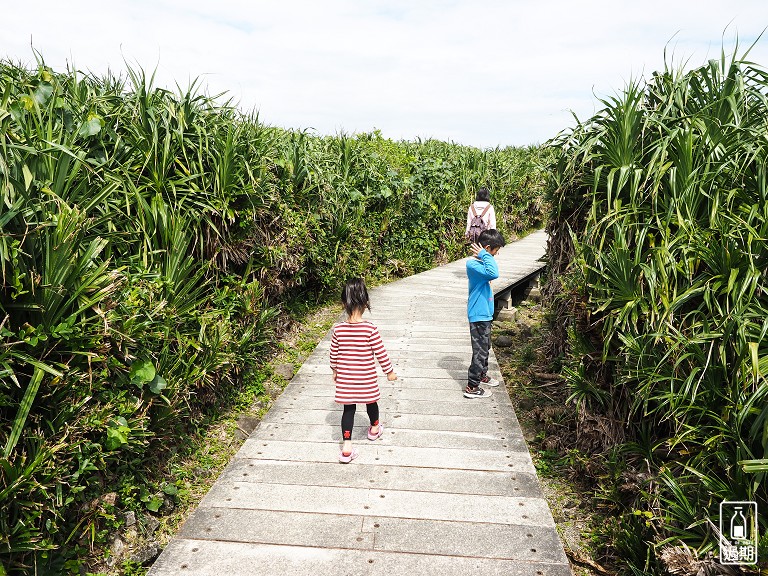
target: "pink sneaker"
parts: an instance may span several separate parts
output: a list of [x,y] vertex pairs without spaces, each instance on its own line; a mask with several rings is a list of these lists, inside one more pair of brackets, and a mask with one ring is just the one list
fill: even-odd
[[383,424],[379,423],[378,428],[378,430],[375,434],[371,432],[372,428],[373,427],[369,427],[367,436],[370,441],[374,441],[381,437],[383,433]]
[[353,460],[358,457],[358,451],[353,448],[351,454],[345,454],[340,450],[339,457],[339,462],[345,464],[349,463]]

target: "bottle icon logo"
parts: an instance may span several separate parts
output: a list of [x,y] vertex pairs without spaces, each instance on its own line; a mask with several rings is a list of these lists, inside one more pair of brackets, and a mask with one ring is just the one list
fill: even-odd
[[731,519],[730,525],[731,527],[731,540],[742,540],[746,538],[747,530],[746,518],[744,517],[741,506],[734,507],[734,513]]
[[720,563],[726,565],[750,565],[757,563],[757,540],[758,536],[757,523],[757,503],[750,501],[723,501],[720,505]]

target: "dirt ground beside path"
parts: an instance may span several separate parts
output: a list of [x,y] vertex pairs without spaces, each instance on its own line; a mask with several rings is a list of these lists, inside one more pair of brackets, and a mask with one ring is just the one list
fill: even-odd
[[615,572],[597,563],[592,557],[591,525],[599,519],[592,502],[593,492],[589,486],[579,484],[576,472],[581,457],[577,451],[569,450],[567,439],[572,434],[573,407],[569,407],[558,376],[552,373],[557,367],[552,365],[552,360],[545,357],[543,346],[546,335],[546,322],[541,304],[526,300],[514,311],[504,310],[494,324],[492,336],[493,349],[499,364],[538,474],[543,491],[551,509],[561,539],[575,576],[611,575]]

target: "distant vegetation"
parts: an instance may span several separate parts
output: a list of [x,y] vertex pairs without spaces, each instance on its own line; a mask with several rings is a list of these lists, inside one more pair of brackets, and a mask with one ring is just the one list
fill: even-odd
[[755,500],[758,504],[762,559],[768,552],[768,380],[768,73],[741,57],[723,58],[687,72],[666,69],[644,82],[630,83],[619,96],[604,101],[604,110],[565,133],[553,143],[560,153],[552,172],[548,292],[554,307],[552,352],[562,360],[571,403],[578,409],[576,445],[590,457],[586,471],[602,484],[601,500],[613,517],[601,529],[606,551],[630,574],[661,574],[678,566],[682,575],[718,553],[719,503],[724,500]]
[[0,465],[0,573],[79,573],[83,557],[121,524],[124,510],[150,515],[179,487],[155,484],[166,457],[193,432],[200,415],[216,410],[234,388],[259,387],[258,368],[288,305],[334,296],[343,279],[359,274],[375,280],[400,277],[464,255],[463,234],[467,207],[479,185],[491,188],[501,228],[507,235],[542,225],[543,157],[539,148],[482,150],[439,141],[393,142],[377,133],[324,137],[266,126],[255,117],[201,93],[195,86],[175,93],[155,87],[143,71],[130,71],[127,78],[52,71],[41,61],[35,69],[0,61]]

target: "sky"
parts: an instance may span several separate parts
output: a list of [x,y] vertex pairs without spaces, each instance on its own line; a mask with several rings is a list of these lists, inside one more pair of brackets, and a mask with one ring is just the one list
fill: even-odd
[[630,80],[646,78],[667,65],[689,69],[733,51],[737,40],[740,54],[757,40],[748,58],[768,69],[768,33],[758,40],[768,24],[768,9],[762,0],[435,0],[55,0],[4,1],[0,26],[0,59],[35,65],[34,48],[52,68],[61,72],[68,66],[98,74],[123,72],[128,65],[156,74],[157,86],[186,88],[196,78],[209,95],[223,93],[245,112],[257,111],[262,122],[270,125],[309,130],[318,134],[361,133],[379,130],[385,138],[411,140],[433,138],[484,148],[537,145],[575,124],[574,115],[584,121],[601,108],[599,99],[617,95]]

